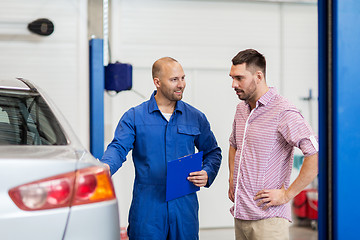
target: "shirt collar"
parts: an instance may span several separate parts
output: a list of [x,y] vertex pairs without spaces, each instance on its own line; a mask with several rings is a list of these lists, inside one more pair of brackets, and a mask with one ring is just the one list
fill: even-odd
[[[151,113],[155,111],[160,111],[158,107],[157,103],[155,99],[155,96],[157,92],[155,89],[151,96],[149,102],[149,113]],[[182,113],[184,109],[184,102],[180,100],[181,101],[177,101],[174,111],[174,112],[178,112]]]
[[273,87],[269,87],[269,90],[262,96],[260,98],[257,103],[257,105],[259,104],[263,105],[267,105],[270,101],[277,93],[276,89]]

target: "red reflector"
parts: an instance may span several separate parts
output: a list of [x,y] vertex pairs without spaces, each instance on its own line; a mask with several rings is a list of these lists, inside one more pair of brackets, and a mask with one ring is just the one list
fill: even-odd
[[48,199],[49,203],[54,204],[52,205],[64,203],[70,197],[71,189],[70,182],[65,180],[57,180],[59,181],[54,181],[50,188],[50,190],[48,194]]
[[76,197],[83,198],[88,198],[95,190],[97,185],[97,181],[95,176],[93,175],[87,175],[81,176],[80,174],[78,182],[78,187],[76,195]]

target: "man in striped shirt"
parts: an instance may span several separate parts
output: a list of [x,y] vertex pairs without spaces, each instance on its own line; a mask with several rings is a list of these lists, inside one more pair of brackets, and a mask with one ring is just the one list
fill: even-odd
[[[289,223],[291,219],[291,207],[289,201],[314,180],[318,172],[318,142],[311,128],[294,105],[290,104],[288,100],[278,94],[274,88],[268,87],[265,79],[266,69],[266,61],[263,55],[253,49],[248,49],[238,53],[232,60],[232,65],[229,76],[233,79],[232,86],[241,101],[237,107],[230,138],[229,159],[229,199],[235,203],[231,211],[235,219],[235,231],[236,239],[289,239]],[[290,186],[290,178],[295,147],[299,148],[305,156],[301,170],[294,182]]]

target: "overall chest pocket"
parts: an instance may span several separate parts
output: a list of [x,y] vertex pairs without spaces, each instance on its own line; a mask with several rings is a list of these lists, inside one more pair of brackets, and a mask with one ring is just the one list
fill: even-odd
[[196,137],[201,133],[198,127],[194,126],[180,125],[178,125],[177,130],[177,145],[180,152],[183,152],[184,155],[190,154],[194,153],[195,141]]

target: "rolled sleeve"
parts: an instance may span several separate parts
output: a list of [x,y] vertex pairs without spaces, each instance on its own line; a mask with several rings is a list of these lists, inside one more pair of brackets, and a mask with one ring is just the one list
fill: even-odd
[[305,120],[303,116],[298,111],[294,110],[287,110],[282,113],[280,117],[279,131],[286,141],[292,146],[298,147],[302,152],[306,156],[312,155],[318,152],[317,139],[314,134],[309,124]]

